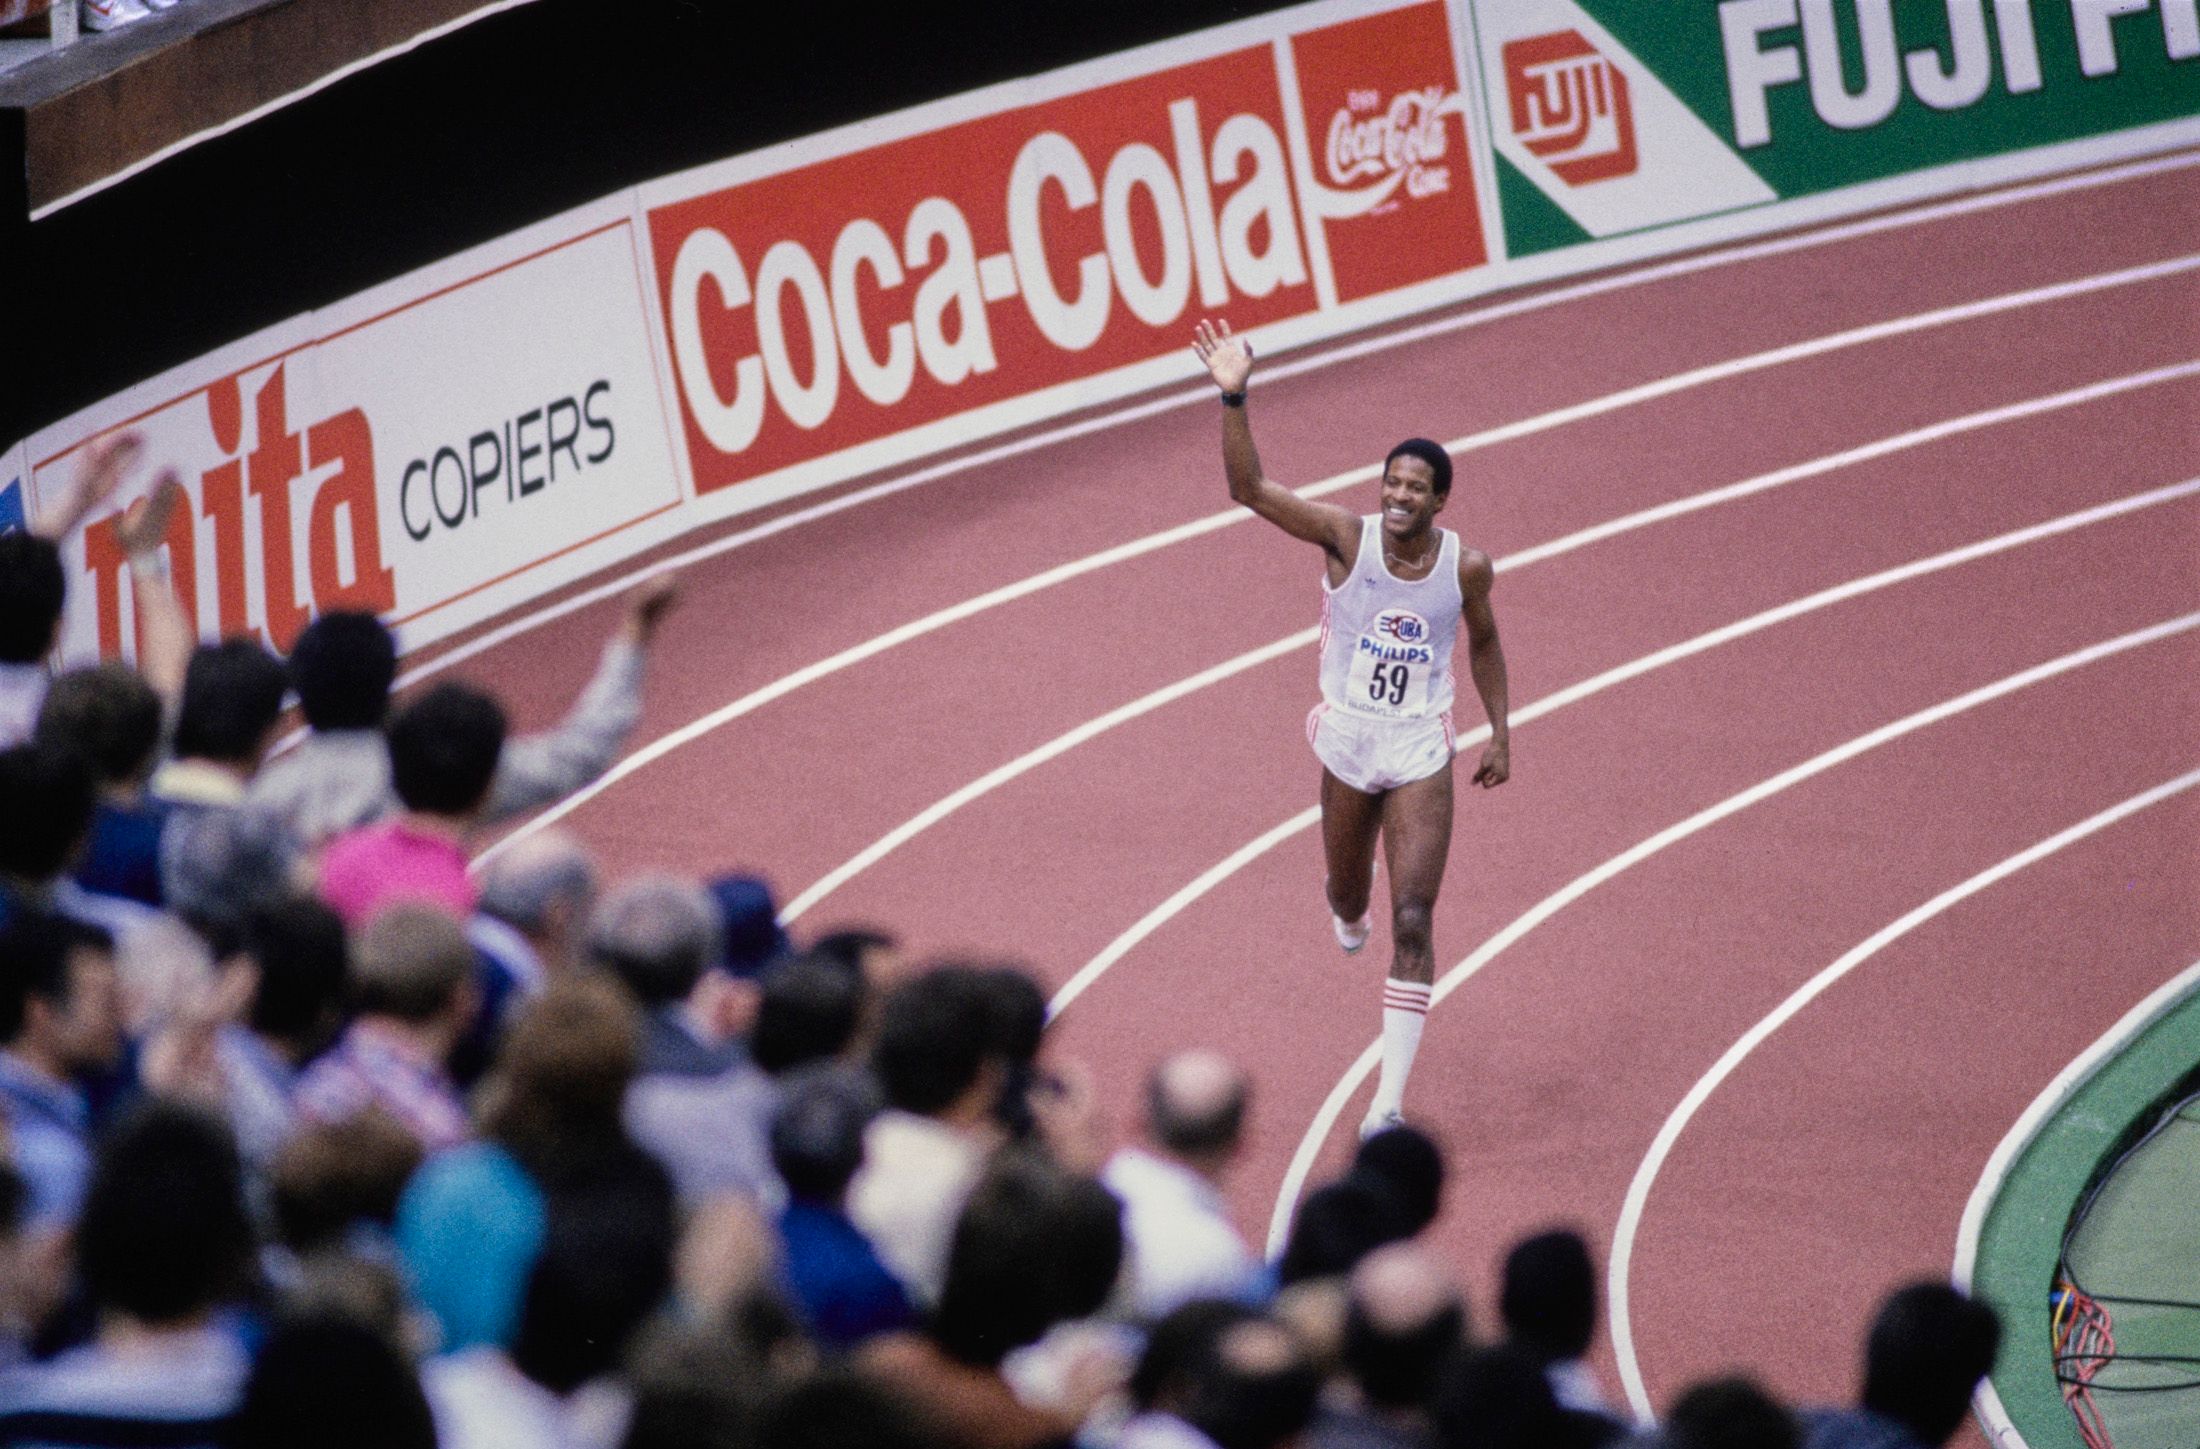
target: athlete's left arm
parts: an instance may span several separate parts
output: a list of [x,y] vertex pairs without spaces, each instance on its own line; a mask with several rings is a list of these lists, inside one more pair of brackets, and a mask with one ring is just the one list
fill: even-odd
[[1462,550],[1459,577],[1463,601],[1462,612],[1468,634],[1470,672],[1492,732],[1471,782],[1488,789],[1503,784],[1509,777],[1509,708],[1507,670],[1491,600],[1494,570],[1489,557],[1477,550]]

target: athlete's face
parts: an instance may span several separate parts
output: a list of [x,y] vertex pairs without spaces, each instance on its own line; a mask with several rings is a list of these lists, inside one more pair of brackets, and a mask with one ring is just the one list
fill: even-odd
[[1409,538],[1429,528],[1436,514],[1441,511],[1448,497],[1435,492],[1433,467],[1423,459],[1410,455],[1400,455],[1390,461],[1382,481],[1381,493],[1383,528],[1393,538]]

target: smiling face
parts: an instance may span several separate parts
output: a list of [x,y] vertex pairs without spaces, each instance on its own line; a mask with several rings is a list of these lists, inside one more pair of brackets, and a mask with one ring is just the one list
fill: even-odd
[[1394,541],[1408,541],[1424,535],[1448,500],[1448,493],[1436,492],[1434,469],[1425,459],[1409,454],[1401,454],[1390,459],[1381,483],[1382,522],[1385,535]]

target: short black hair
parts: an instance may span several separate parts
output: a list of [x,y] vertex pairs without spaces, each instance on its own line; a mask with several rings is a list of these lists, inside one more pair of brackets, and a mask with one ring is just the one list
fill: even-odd
[[391,631],[371,612],[336,611],[319,616],[300,634],[293,647],[289,662],[291,680],[307,723],[316,730],[377,728],[384,718],[396,670],[396,644]]
[[437,1442],[432,1413],[410,1360],[380,1333],[337,1312],[305,1313],[280,1317],[255,1356],[228,1441],[235,1449],[286,1449],[309,1441],[324,1449],[435,1449]]
[[463,815],[477,808],[489,793],[507,733],[507,719],[500,705],[483,691],[455,682],[440,683],[400,709],[388,726],[388,742],[393,785],[400,800],[410,809],[438,815]]
[[1386,1409],[1426,1408],[1431,1404],[1444,1372],[1450,1368],[1466,1341],[1465,1307],[1457,1299],[1439,1308],[1427,1321],[1401,1333],[1373,1322],[1356,1295],[1348,1301],[1342,1350],[1342,1364],[1371,1406]]
[[69,952],[79,938],[72,922],[45,910],[17,908],[0,917],[0,1046],[11,1045],[22,1035],[30,1001],[33,997],[65,1008],[70,993]]
[[50,743],[34,741],[0,751],[0,819],[7,823],[0,831],[0,874],[31,882],[49,881],[60,874],[90,828],[96,803],[91,768],[77,751]]
[[1366,1254],[1385,1244],[1409,1238],[1414,1231],[1410,1212],[1392,1189],[1377,1180],[1351,1174],[1311,1192],[1300,1206],[1278,1266],[1278,1276],[1283,1285],[1349,1273]]
[[860,974],[864,971],[866,953],[881,950],[891,950],[898,947],[898,939],[889,933],[871,927],[853,926],[834,930],[815,939],[810,946],[811,953],[828,956],[843,961],[848,968]]
[[21,530],[0,534],[0,663],[35,664],[43,660],[53,643],[65,602],[65,576],[58,546],[51,540]]
[[1120,1269],[1124,1243],[1119,1202],[1098,1182],[1068,1173],[1037,1153],[1009,1149],[999,1152],[965,1204],[955,1228],[941,1298],[930,1328],[934,1341],[949,1357],[976,1367],[995,1368],[1010,1351],[1036,1341],[1057,1322],[1089,1316],[1103,1303]]
[[137,781],[151,761],[159,743],[163,709],[159,695],[135,670],[116,661],[66,671],[52,682],[43,701],[34,737],[76,750],[84,756],[102,785]]
[[546,1192],[544,1240],[528,1281],[511,1354],[515,1365],[533,1381],[563,1396],[613,1367],[623,1358],[629,1340],[670,1288],[676,1232],[674,1191],[670,1179],[654,1159],[637,1149],[626,1149],[594,1163],[585,1173],[569,1177]]
[[1297,1440],[1315,1415],[1322,1378],[1296,1336],[1279,1322],[1258,1317],[1222,1330],[1197,1370],[1190,1402],[1180,1416],[1220,1449],[1274,1449]]
[[756,1019],[750,1034],[750,1059],[764,1072],[777,1076],[803,1064],[837,1056],[852,1041],[861,1018],[866,992],[862,978],[837,959],[812,953],[798,957],[768,977],[762,986]]
[[1439,1389],[1434,1407],[1439,1442],[1460,1449],[1511,1449],[1515,1446],[1549,1446],[1558,1449],[1581,1443],[1586,1436],[1574,1432],[1536,1356],[1515,1345],[1499,1345],[1464,1354]]
[[1447,1172],[1441,1149],[1428,1134],[1408,1124],[1397,1124],[1376,1133],[1358,1145],[1351,1170],[1354,1174],[1380,1181],[1393,1190],[1412,1215],[1416,1231],[1434,1221],[1439,1211]]
[[996,1056],[996,1038],[987,990],[976,971],[963,967],[938,967],[902,983],[886,997],[872,1061],[890,1106],[921,1115],[936,1113],[962,1097],[979,1078],[986,1062]]
[[1247,1304],[1225,1299],[1194,1299],[1171,1310],[1152,1326],[1140,1356],[1125,1387],[1134,1408],[1140,1412],[1183,1408],[1194,1386],[1194,1380],[1222,1333],[1236,1324],[1258,1317],[1258,1312]]
[[241,636],[197,648],[188,663],[173,741],[173,753],[179,758],[197,758],[229,763],[251,762],[280,715],[289,676],[281,663],[258,642]]
[[1914,1282],[1890,1295],[1877,1313],[1867,1338],[1863,1407],[1907,1425],[1927,1445],[1945,1444],[1961,1423],[1978,1382],[1992,1369],[2000,1345],[2001,1327],[1992,1306],[1971,1299],[1945,1282]]
[[1499,1309],[1512,1340],[1548,1363],[1579,1358],[1587,1352],[1593,1334],[1597,1311],[1595,1272],[1585,1240],[1571,1229],[1555,1229],[1524,1238],[1509,1251],[1503,1270]]
[[1433,473],[1432,491],[1439,497],[1448,495],[1453,481],[1453,464],[1448,452],[1439,444],[1429,439],[1416,437],[1399,442],[1386,456],[1383,469],[1387,475],[1390,464],[1401,456],[1414,457],[1428,464]]
[[115,1125],[101,1146],[77,1227],[78,1262],[85,1285],[96,1303],[156,1326],[181,1321],[225,1301],[243,1289],[255,1238],[245,1204],[239,1155],[229,1128],[220,1118],[195,1107],[155,1099],[140,1105]]
[[260,974],[248,1021],[254,1031],[280,1037],[297,1037],[321,1027],[345,1003],[350,985],[349,948],[345,925],[332,909],[310,896],[290,896],[262,907],[246,918],[242,945]]
[[1674,1403],[1664,1418],[1660,1443],[1672,1449],[1800,1449],[1804,1439],[1795,1417],[1752,1379],[1736,1376],[1700,1382],[1688,1388]]
[[844,1067],[822,1065],[799,1071],[787,1083],[769,1129],[772,1161],[792,1198],[836,1205],[863,1161],[865,1130],[878,1105],[863,1075]]

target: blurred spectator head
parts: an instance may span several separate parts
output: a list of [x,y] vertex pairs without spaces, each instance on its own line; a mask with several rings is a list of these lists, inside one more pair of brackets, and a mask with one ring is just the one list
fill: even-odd
[[992,1369],[1012,1350],[1037,1341],[1055,1323],[1092,1314],[1106,1298],[1122,1262],[1123,1238],[1118,1200],[1095,1181],[1069,1174],[1037,1154],[1006,1150],[996,1157],[967,1200],[954,1231],[945,1281],[931,1331],[941,1350],[965,1364]]
[[1213,1051],[1187,1050],[1163,1059],[1148,1076],[1145,1097],[1145,1128],[1154,1145],[1204,1171],[1218,1171],[1236,1156],[1242,1143],[1250,1092],[1249,1078],[1231,1062]]
[[1379,1131],[1361,1143],[1356,1152],[1352,1169],[1353,1174],[1376,1179],[1390,1187],[1410,1214],[1415,1235],[1434,1220],[1440,1209],[1446,1169],[1441,1151],[1433,1139],[1412,1125],[1398,1125]]
[[1154,1324],[1125,1389],[1134,1411],[1181,1414],[1190,1401],[1200,1369],[1212,1354],[1216,1341],[1229,1327],[1260,1317],[1256,1310],[1244,1304],[1221,1299],[1196,1299],[1176,1307]]
[[758,1427],[771,1370],[745,1353],[743,1344],[719,1325],[657,1325],[646,1330],[632,1357],[633,1407],[621,1449],[756,1449],[760,1442]]
[[1425,1409],[1431,1405],[1440,1379],[1467,1342],[1464,1302],[1441,1261],[1408,1242],[1378,1248],[1363,1259],[1351,1274],[1343,1350],[1343,1364],[1365,1401],[1379,1409]]
[[709,894],[691,883],[667,876],[645,876],[618,887],[598,907],[588,928],[588,952],[593,962],[617,975],[644,1008],[658,1008],[685,1000],[717,957],[720,925]]
[[621,1138],[620,1115],[626,1091],[634,1075],[639,1047],[636,1014],[627,995],[616,983],[598,976],[581,976],[555,982],[521,1009],[508,1031],[496,1059],[482,1111],[484,1132],[511,1147],[523,1162],[535,1162]]
[[948,1442],[930,1421],[891,1389],[846,1366],[826,1366],[786,1382],[765,1406],[757,1442],[778,1449],[943,1449]]
[[355,994],[358,1011],[418,1025],[469,1014],[476,957],[460,925],[443,912],[427,906],[400,904],[386,909],[370,923],[357,942]]
[[180,759],[201,759],[245,770],[256,769],[279,720],[288,679],[284,666],[257,641],[238,636],[196,649],[188,664],[172,742],[173,753]]
[[372,729],[382,724],[395,674],[397,653],[393,634],[372,613],[341,611],[319,615],[297,638],[290,657],[290,676],[307,723],[315,730]]
[[774,1165],[792,1198],[836,1206],[864,1159],[864,1132],[878,1105],[866,1076],[842,1065],[820,1064],[796,1072],[787,1080],[770,1128],[770,1149]]
[[64,1076],[108,1069],[120,1059],[123,1045],[119,984],[110,937],[104,930],[43,912],[17,910],[0,927],[0,1046],[29,1058],[53,1074]]
[[95,801],[93,775],[83,756],[74,749],[51,743],[31,742],[0,750],[0,822],[0,878],[38,887],[60,876],[80,849],[91,826]]
[[54,679],[42,704],[36,728],[36,739],[73,749],[84,757],[101,787],[126,787],[139,785],[150,772],[160,740],[163,708],[158,694],[135,670],[116,661],[70,670]]
[[240,1161],[229,1128],[216,1116],[178,1104],[154,1100],[140,1105],[115,1125],[103,1139],[76,1230],[79,1269],[88,1294],[100,1308],[156,1327],[185,1324],[237,1295],[244,1286],[255,1239],[244,1201]]
[[872,1061],[889,1106],[920,1115],[942,1116],[951,1112],[985,1115],[999,1094],[1002,1066],[996,1054],[993,1018],[979,973],[963,967],[939,967],[915,976],[895,988],[884,1003]]
[[541,1250],[529,1277],[511,1355],[516,1366],[531,1380],[563,1396],[619,1365],[633,1336],[670,1288],[676,1228],[673,1186],[654,1160],[635,1152],[608,1160],[583,1180],[567,1183],[547,1195],[546,1228]]
[[403,706],[389,722],[387,734],[393,789],[406,808],[423,814],[456,818],[472,815],[488,797],[507,734],[507,719],[501,707],[491,696],[464,684],[447,682],[435,685]]
[[998,965],[974,969],[975,980],[983,994],[992,1025],[996,1053],[1010,1064],[1027,1067],[1036,1061],[1042,1045],[1046,1023],[1046,997],[1028,971],[1014,965]]
[[1862,1407],[1906,1425],[1927,1445],[1947,1443],[1961,1423],[1979,1381],[1994,1367],[2002,1329],[1992,1307],[1968,1298],[1948,1283],[1927,1281],[1900,1288],[1884,1301],[1871,1326],[1866,1346]]
[[857,1032],[868,994],[862,978],[835,959],[812,952],[795,958],[774,973],[763,986],[749,1045],[751,1060],[763,1071],[776,1077],[803,1065],[837,1057],[849,1047]]
[[294,1046],[300,1059],[311,1055],[336,1035],[350,988],[350,947],[343,923],[330,908],[310,896],[292,895],[255,910],[244,927],[243,951],[259,975],[247,1018],[251,1030]]
[[714,964],[733,978],[760,982],[787,959],[791,949],[788,937],[779,924],[770,885],[761,878],[749,875],[730,875],[713,879],[706,888],[718,925],[718,949]]
[[51,540],[20,530],[0,535],[0,664],[37,664],[51,651],[61,620],[65,595],[65,576],[58,546]]
[[570,836],[552,829],[523,837],[497,853],[482,870],[479,910],[512,926],[531,941],[554,968],[570,964],[597,896],[599,878],[587,850]]
[[1587,1353],[1598,1313],[1595,1273],[1586,1242],[1578,1232],[1558,1228],[1523,1239],[1510,1250],[1504,1265],[1499,1309],[1510,1340],[1547,1363],[1581,1358]]
[[1190,1400],[1181,1417],[1221,1449],[1276,1449],[1297,1439],[1313,1418],[1321,1382],[1302,1345],[1286,1327],[1270,1319],[1256,1318],[1224,1328],[1197,1370]]
[[308,1316],[287,1314],[276,1322],[255,1358],[228,1441],[236,1449],[292,1449],[308,1442],[320,1449],[435,1449],[438,1440],[429,1407],[409,1359],[381,1333],[343,1316],[321,1313]]
[[842,960],[851,969],[861,974],[874,991],[882,993],[898,979],[900,958],[899,941],[891,934],[874,928],[857,926],[841,928],[818,937],[810,948],[812,952]]
[[418,1138],[384,1111],[372,1110],[337,1123],[305,1125],[285,1143],[270,1170],[274,1224],[279,1241],[300,1255],[341,1245],[356,1226],[388,1227],[393,1224],[404,1189],[424,1155]]
[[1447,1377],[1436,1398],[1437,1442],[1446,1449],[1575,1449],[1584,1442],[1582,1425],[1568,1418],[1557,1402],[1541,1363],[1534,1355],[1512,1344],[1471,1351]]
[[1700,1383],[1685,1390],[1667,1412],[1656,1441],[1660,1449],[1801,1449],[1803,1438],[1797,1420],[1755,1382],[1745,1377],[1730,1377]]
[[1393,1190],[1380,1181],[1349,1174],[1310,1193],[1300,1206],[1279,1265],[1279,1278],[1284,1285],[1346,1274],[1377,1247],[1412,1236],[1412,1216]]
[[218,956],[239,950],[252,915],[290,898],[299,884],[302,847],[278,814],[245,806],[206,812],[170,825],[184,832],[166,853],[164,884],[169,908],[195,930]]

